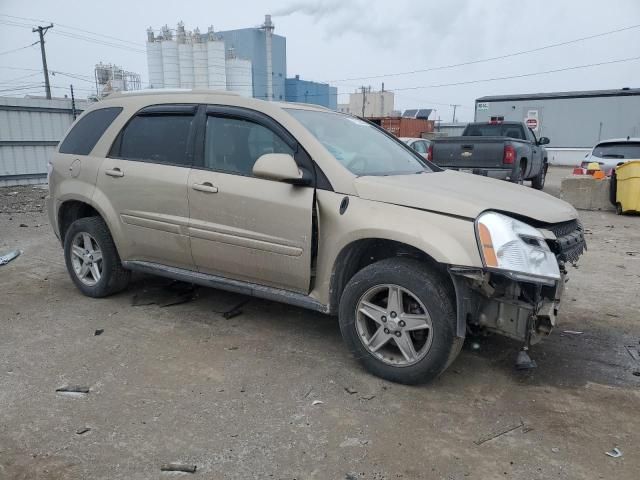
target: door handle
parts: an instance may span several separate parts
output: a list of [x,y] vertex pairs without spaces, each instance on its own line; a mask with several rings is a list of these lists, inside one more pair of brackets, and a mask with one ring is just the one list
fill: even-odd
[[194,190],[206,193],[216,193],[218,192],[218,188],[214,186],[211,182],[205,182],[201,183],[198,183],[191,185]]
[[105,174],[112,177],[122,177],[124,176],[124,172],[123,172],[118,168],[116,167],[112,169],[105,170]]

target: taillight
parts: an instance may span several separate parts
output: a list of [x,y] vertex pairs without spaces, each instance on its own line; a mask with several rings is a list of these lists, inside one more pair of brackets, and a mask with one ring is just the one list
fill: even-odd
[[506,145],[504,148],[503,163],[506,164],[514,164],[516,157],[516,152],[514,147],[510,145]]
[[427,160],[429,161],[433,161],[433,144],[430,144],[428,148],[427,156]]

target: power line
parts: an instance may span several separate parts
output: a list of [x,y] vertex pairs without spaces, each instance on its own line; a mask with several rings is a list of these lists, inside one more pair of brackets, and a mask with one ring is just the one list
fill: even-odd
[[634,29],[640,28],[640,24],[636,24],[629,26],[620,28],[613,30],[557,43],[546,45],[532,49],[515,52],[497,56],[468,61],[459,63],[426,68],[410,71],[374,75],[366,77],[356,77],[327,81],[329,82],[352,81],[400,76],[448,69],[514,57],[546,50],[549,49],[572,44],[592,39],[610,35]]
[[3,55],[19,51],[25,49],[29,48],[39,43],[36,41],[31,44],[21,47],[14,49],[1,52],[0,51],[0,55]]
[[567,71],[575,70],[613,64],[640,60],[640,56],[634,57],[596,63],[573,66],[538,72],[532,72],[528,73],[483,79],[479,79],[459,82],[408,87],[404,87],[391,90],[392,91],[398,91],[415,90],[429,88],[434,88],[482,83],[496,81],[536,76]]
[[[75,30],[81,32],[90,34],[98,37],[102,37],[121,42],[130,44],[135,45],[139,47],[143,45],[142,43],[121,39],[117,37],[112,36],[98,33],[87,30],[69,25],[67,25],[56,22],[56,25],[65,29]],[[5,14],[0,14],[0,16],[11,18],[45,23],[50,21],[46,20],[26,17],[23,17]]]

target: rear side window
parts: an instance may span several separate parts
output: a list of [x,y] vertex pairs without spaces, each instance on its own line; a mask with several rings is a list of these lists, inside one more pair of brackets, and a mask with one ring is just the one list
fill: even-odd
[[139,115],[132,118],[121,132],[112,151],[111,156],[126,159],[178,165],[190,165],[192,161],[190,133],[194,122],[194,115],[176,114],[156,114],[152,115]]
[[96,144],[109,126],[122,110],[122,107],[110,107],[92,111],[83,116],[73,127],[60,146],[59,153],[81,155],[87,155],[92,151]]
[[415,143],[414,141],[413,147],[416,151],[420,153],[425,154],[427,153],[427,148],[425,143],[421,141],[416,141]]

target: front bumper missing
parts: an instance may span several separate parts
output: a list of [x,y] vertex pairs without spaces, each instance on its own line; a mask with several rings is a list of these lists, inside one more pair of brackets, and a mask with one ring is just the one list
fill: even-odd
[[559,281],[552,286],[514,280],[502,275],[479,269],[460,267],[451,267],[449,271],[455,287],[457,302],[457,336],[464,337],[468,331],[491,331],[528,344],[535,344],[548,335],[556,324],[559,304],[567,279],[564,270]]

